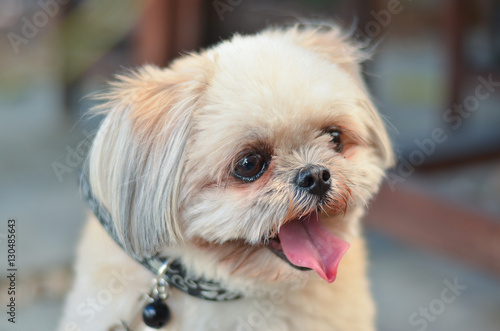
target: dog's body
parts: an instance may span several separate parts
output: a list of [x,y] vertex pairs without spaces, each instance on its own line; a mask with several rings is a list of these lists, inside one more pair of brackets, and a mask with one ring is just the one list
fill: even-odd
[[[213,302],[201,300],[175,290],[167,301],[172,312],[173,319],[165,330],[186,331],[209,331],[229,330],[233,331],[262,330],[282,331],[303,330],[374,330],[374,309],[366,277],[364,242],[359,237],[352,245],[342,262],[337,280],[332,284],[328,284],[318,277],[304,284],[305,280],[301,280],[295,283],[257,288],[253,296],[251,292],[244,298],[227,302]],[[73,330],[103,330],[121,320],[127,321],[142,308],[136,305],[138,297],[150,289],[152,274],[130,258],[118,247],[95,219],[91,218],[86,226],[85,233],[79,252],[80,258],[76,268],[78,276],[75,283],[75,288],[69,297],[61,330],[72,330],[73,325],[79,325]],[[106,291],[110,291],[112,300],[108,302]]]
[[[167,302],[173,318],[162,330],[190,331],[205,330],[312,330],[366,331],[374,329],[374,309],[366,276],[366,255],[359,222],[366,204],[377,190],[385,169],[393,163],[390,144],[381,120],[372,106],[360,78],[358,64],[360,52],[335,29],[293,28],[286,30],[269,30],[255,36],[239,37],[197,55],[191,55],[174,62],[170,69],[147,67],[130,76],[122,77],[111,92],[104,96],[108,101],[102,108],[108,114],[95,140],[89,159],[90,182],[95,195],[112,215],[121,249],[93,216],[89,219],[80,248],[74,288],[68,299],[61,330],[106,330],[120,320],[129,321],[140,308],[136,298],[149,291],[153,275],[129,255],[150,256],[157,253],[180,260],[190,273],[219,282],[229,290],[242,293],[242,298],[226,302],[213,302],[192,297],[172,287]],[[336,281],[337,264],[349,244],[350,248],[341,261]],[[296,270],[297,266],[317,271]]]

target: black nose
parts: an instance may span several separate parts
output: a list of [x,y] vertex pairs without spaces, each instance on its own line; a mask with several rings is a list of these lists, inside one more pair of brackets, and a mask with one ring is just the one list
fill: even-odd
[[315,195],[321,198],[325,196],[331,184],[329,170],[322,166],[312,165],[308,165],[298,171],[295,180],[295,184],[299,187],[305,190],[311,194]]

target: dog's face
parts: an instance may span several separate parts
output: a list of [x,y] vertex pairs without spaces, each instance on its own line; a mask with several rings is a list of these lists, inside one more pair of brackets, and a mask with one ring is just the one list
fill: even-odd
[[203,250],[218,264],[233,272],[254,276],[257,264],[260,276],[272,278],[292,276],[304,269],[314,269],[327,281],[334,281],[338,262],[349,245],[345,242],[358,226],[348,216],[366,205],[376,191],[385,169],[393,162],[390,146],[383,124],[373,107],[359,78],[357,59],[360,50],[344,41],[337,31],[299,30],[295,28],[285,31],[268,31],[255,36],[235,38],[199,55],[192,55],[176,61],[170,69],[147,67],[132,76],[122,77],[113,91],[105,96],[109,101],[103,107],[108,113],[94,144],[90,159],[91,183],[98,198],[109,209],[125,247],[134,253],[151,254],[167,247],[192,247]]

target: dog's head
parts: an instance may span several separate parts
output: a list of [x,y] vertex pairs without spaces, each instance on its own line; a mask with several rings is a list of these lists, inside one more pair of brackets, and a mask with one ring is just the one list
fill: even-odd
[[295,28],[269,30],[253,36],[238,36],[200,54],[188,55],[174,62],[169,68],[145,67],[129,75],[121,76],[104,97],[108,101],[98,108],[108,113],[95,140],[90,157],[90,181],[95,194],[110,212],[123,245],[131,252],[148,256],[168,247],[173,250],[183,247],[205,252],[211,263],[235,273],[239,270],[247,276],[283,277],[299,272],[290,266],[315,269],[325,280],[333,281],[339,259],[348,247],[346,242],[356,229],[356,218],[378,188],[385,169],[392,163],[392,152],[384,126],[373,106],[361,81],[358,63],[364,54],[334,28]]

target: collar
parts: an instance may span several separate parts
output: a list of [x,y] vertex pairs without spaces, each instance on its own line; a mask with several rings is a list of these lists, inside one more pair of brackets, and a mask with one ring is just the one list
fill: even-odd
[[[182,263],[178,260],[174,260],[169,266],[163,276],[164,280],[170,285],[189,295],[202,299],[212,301],[228,301],[238,299],[243,295],[237,292],[232,292],[226,289],[218,282],[207,280],[201,277],[193,277],[188,274]],[[83,166],[80,176],[80,182],[81,192],[83,197],[103,227],[118,245],[123,249],[123,247],[119,241],[110,215],[106,208],[95,198],[91,189],[88,179],[88,166]],[[127,252],[129,256],[149,270],[154,274],[157,274],[159,269],[165,262],[168,258],[157,255],[148,257],[144,257],[133,255]]]

